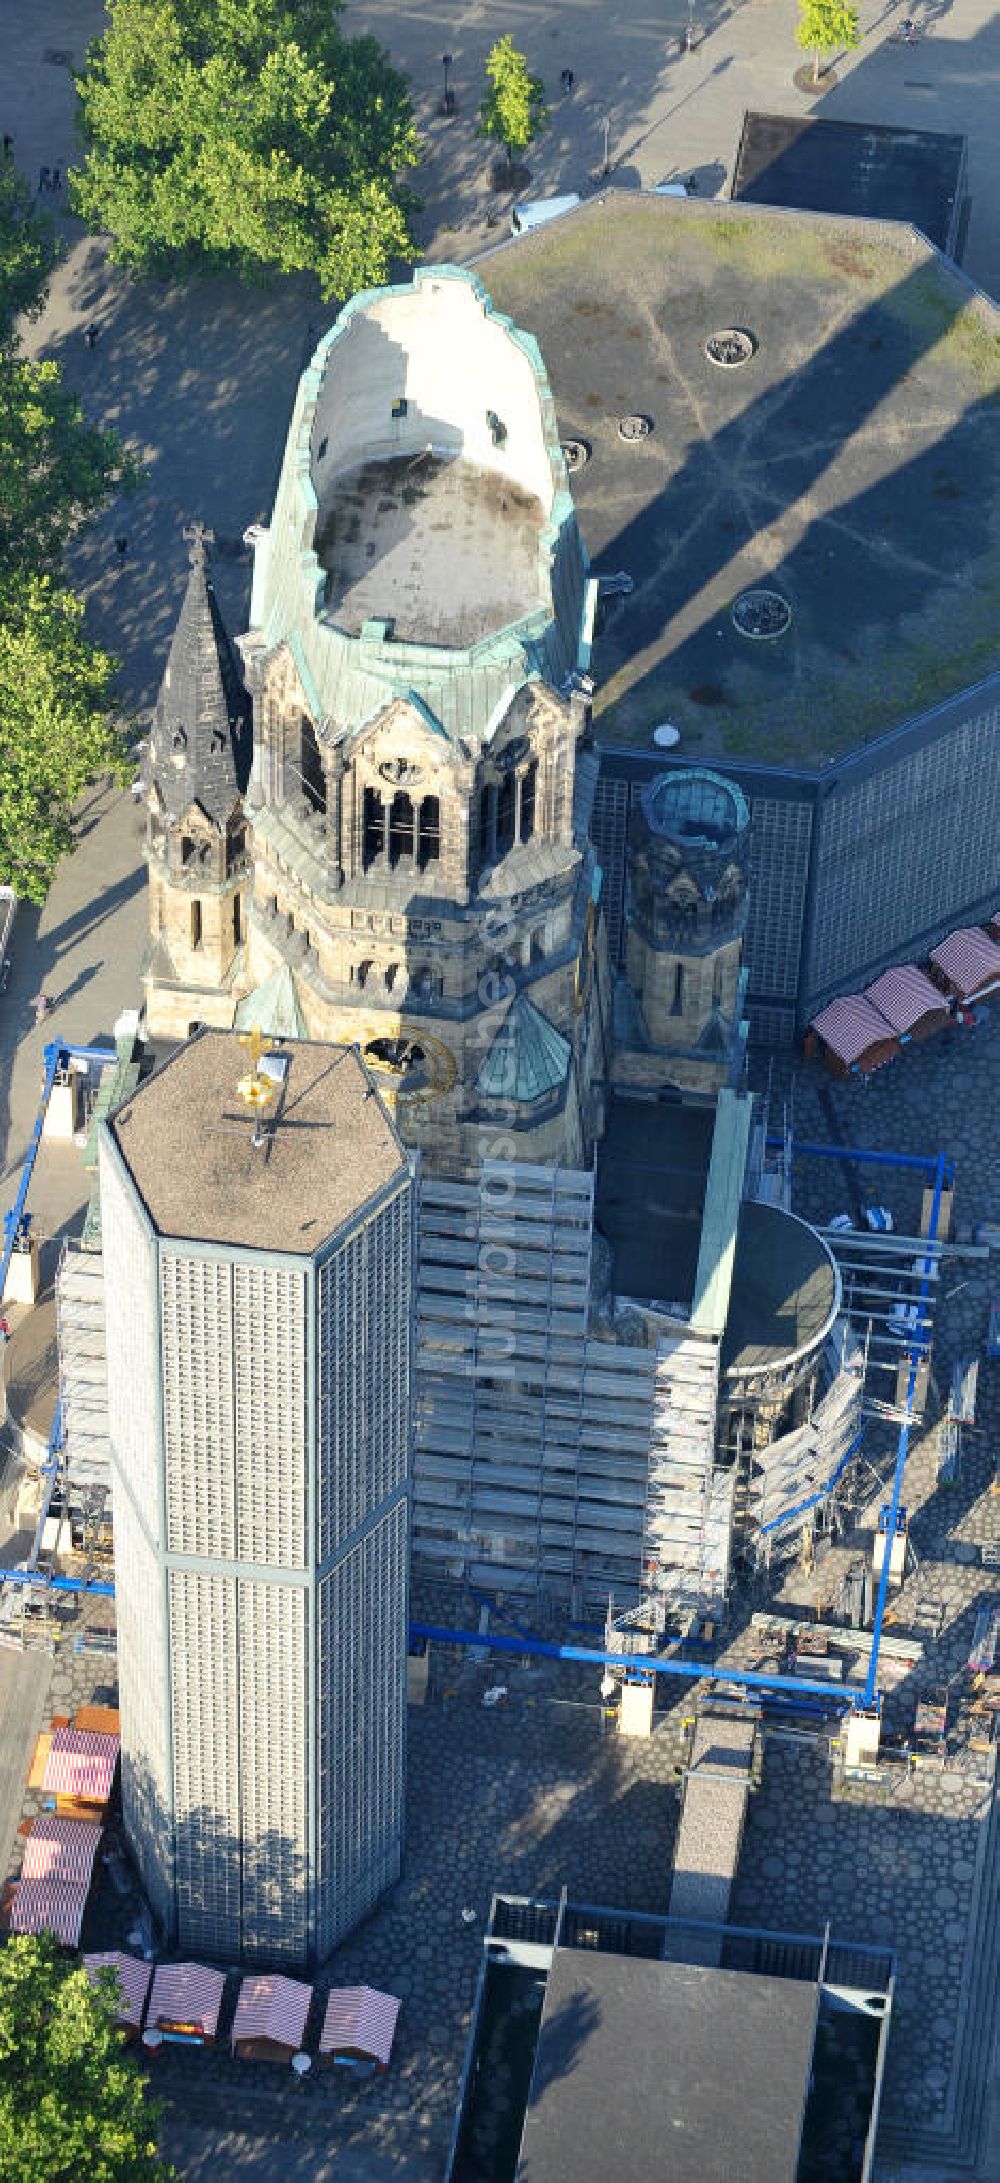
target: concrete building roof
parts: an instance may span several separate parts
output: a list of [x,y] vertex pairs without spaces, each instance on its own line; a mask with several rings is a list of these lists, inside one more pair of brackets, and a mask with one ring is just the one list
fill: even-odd
[[[1000,581],[1000,437],[994,429],[1000,378],[1000,312],[910,228],[877,221],[612,191],[480,258],[477,268],[496,305],[538,338],[565,441],[578,440],[590,457],[570,473],[580,529],[595,572],[628,573],[635,589],[603,603],[594,639],[595,731],[603,741],[649,749],[656,724],[675,723],[700,763],[718,757],[816,766],[978,681],[993,668]],[[744,590],[775,590],[792,608],[789,630],[771,641],[738,634],[731,607]],[[705,355],[708,337],[730,327],[751,333],[754,353],[741,368],[718,366]],[[618,424],[633,415],[650,421],[646,436],[622,438]]]
[[608,1954],[556,1949],[547,1983],[532,2086],[515,2183],[608,2183],[608,2178],[662,2174],[683,2183],[794,2183],[815,2037],[818,1988],[810,1982]]
[[777,1206],[746,1199],[740,1211],[730,1302],[722,1353],[723,1371],[739,1375],[788,1363],[803,1351],[816,1346],[830,1329],[841,1305],[841,1286],[836,1264],[823,1238],[803,1220]]
[[252,1070],[252,1057],[235,1033],[205,1029],[183,1044],[104,1125],[161,1236],[311,1258],[336,1231],[406,1172],[407,1160],[400,1139],[355,1049],[296,1040],[262,1055],[261,1070],[274,1078],[274,1095],[255,1123],[236,1086]]
[[744,117],[732,188],[733,199],[821,212],[912,222],[937,248],[954,254],[960,217],[966,160],[966,141],[963,135],[812,116],[781,115],[748,110]]

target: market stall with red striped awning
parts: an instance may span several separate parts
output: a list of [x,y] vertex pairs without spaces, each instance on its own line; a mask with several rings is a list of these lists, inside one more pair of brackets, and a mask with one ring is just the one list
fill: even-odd
[[54,1731],[45,1768],[43,1787],[46,1793],[70,1797],[94,1804],[106,1803],[110,1795],[120,1748],[119,1737],[65,1726]]
[[823,1058],[834,1073],[843,1077],[857,1069],[864,1073],[883,1065],[898,1053],[899,1041],[891,1026],[867,998],[857,994],[837,997],[813,1019],[811,1029],[822,1044]]
[[225,1975],[213,1969],[191,1961],[157,1966],[152,1983],[147,2018],[147,2030],[151,2027],[166,2037],[204,2043],[214,2041],[225,1987]]
[[371,2060],[386,2068],[390,2058],[397,2019],[401,2004],[399,1998],[366,1986],[331,1989],[319,2043],[319,2055],[326,2060]]
[[945,997],[923,970],[910,963],[891,967],[865,988],[862,996],[872,1004],[904,1041],[910,1039],[919,1040],[944,1027],[952,1020]]
[[302,2047],[314,1989],[308,1984],[276,1974],[247,1976],[242,1982],[232,2028],[232,2048],[241,2058],[287,2060]]
[[15,1887],[9,1913],[10,1930],[15,1933],[38,1934],[49,1929],[66,1948],[78,1945],[89,1889],[89,1881],[74,1882],[21,1878]]
[[26,1840],[21,1875],[23,1879],[48,1879],[89,1884],[101,1836],[99,1823],[51,1814],[44,1814],[34,1820]]
[[979,998],[1000,985],[1000,946],[983,928],[963,928],[948,935],[931,953],[930,962],[937,981],[943,989],[963,1001]]
[[121,2028],[137,2032],[141,2029],[143,2013],[153,1974],[152,1966],[142,1962],[122,1951],[103,1951],[84,1955],[83,1964],[92,1984],[96,1985],[102,1970],[111,1969],[116,1973],[119,1989],[114,2022]]

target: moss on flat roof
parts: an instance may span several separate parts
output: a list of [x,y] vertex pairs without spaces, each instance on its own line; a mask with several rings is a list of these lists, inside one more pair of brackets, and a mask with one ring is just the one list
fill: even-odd
[[[537,337],[553,388],[563,437],[586,441],[591,457],[571,480],[584,536],[597,572],[628,571],[636,588],[602,607],[595,652],[597,733],[603,740],[647,747],[654,724],[673,720],[697,754],[816,766],[980,679],[995,666],[1000,599],[1000,314],[909,228],[615,191],[486,256],[476,268],[496,304]],[[777,590],[793,609],[789,633],[769,642],[740,637],[730,615],[737,594],[756,587]],[[748,328],[757,344],[749,364],[722,370],[705,357],[705,338],[723,327]],[[626,443],[617,420],[632,412],[652,418],[650,437]]]

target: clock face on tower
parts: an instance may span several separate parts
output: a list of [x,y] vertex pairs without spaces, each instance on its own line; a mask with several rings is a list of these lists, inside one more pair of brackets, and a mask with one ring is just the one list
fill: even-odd
[[398,1101],[421,1102],[440,1097],[451,1089],[456,1079],[457,1067],[453,1054],[443,1042],[429,1035],[423,1026],[400,1018],[372,1018],[342,1031],[338,1023],[338,1036],[353,1037],[358,1044],[365,1064],[379,1080],[381,1087]]

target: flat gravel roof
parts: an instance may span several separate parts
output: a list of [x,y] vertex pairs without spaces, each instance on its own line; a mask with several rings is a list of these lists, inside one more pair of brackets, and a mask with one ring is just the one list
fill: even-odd
[[671,2183],[794,2183],[814,2040],[818,1990],[813,1983],[598,1953],[557,1950],[549,1974],[516,2183],[607,2183],[615,2177],[668,2176]]
[[[312,1257],[329,1237],[407,1169],[401,1141],[355,1049],[302,1041],[272,1042],[272,1051],[288,1065],[284,1081],[256,1124],[236,1087],[251,1069],[251,1055],[233,1032],[204,1029],[176,1050],[106,1125],[159,1232],[164,1236]],[[262,1069],[270,1059],[265,1043]]]
[[[595,572],[627,572],[635,589],[601,606],[594,654],[596,734],[607,742],[650,748],[653,726],[668,720],[681,728],[683,754],[817,766],[980,679],[993,668],[1000,601],[1000,313],[909,227],[741,205],[671,199],[615,190],[481,258],[476,269],[497,305],[537,338],[552,386],[561,434],[591,451],[569,480]],[[745,590],[774,590],[792,608],[788,633],[771,639],[737,634],[730,609]],[[749,363],[729,370],[708,361],[705,339],[726,327],[750,331],[756,347]],[[631,414],[651,420],[647,438],[622,439],[618,421]]]

